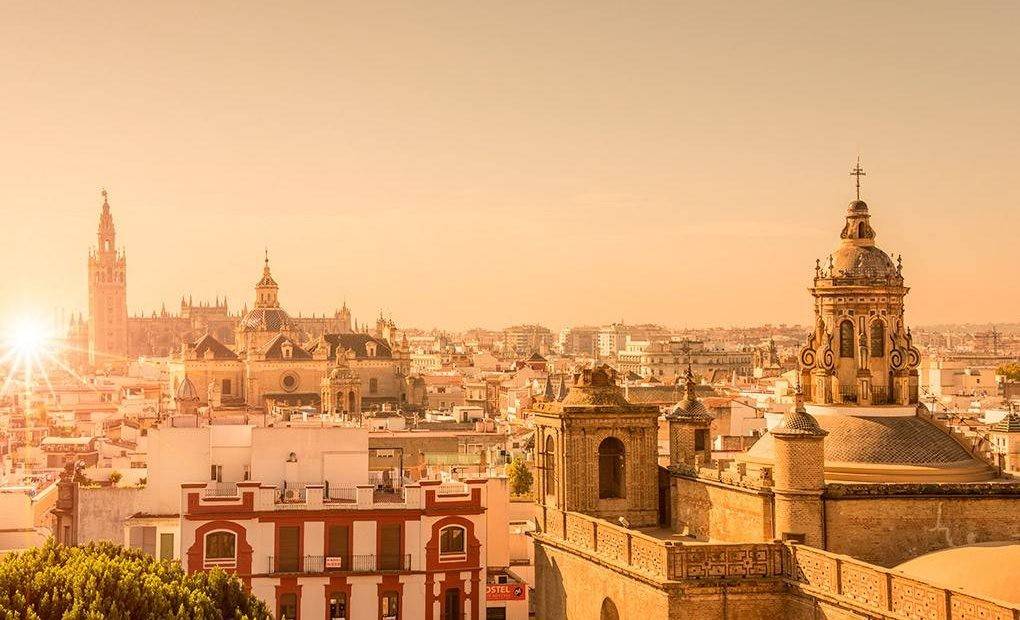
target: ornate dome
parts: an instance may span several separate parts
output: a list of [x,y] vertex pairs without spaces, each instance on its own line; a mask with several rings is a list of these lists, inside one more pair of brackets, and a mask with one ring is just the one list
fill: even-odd
[[298,331],[297,325],[285,310],[279,307],[261,307],[257,306],[247,313],[240,322],[240,330],[245,331]]
[[[994,477],[994,472],[988,466],[972,457],[960,444],[936,426],[917,416],[872,417],[831,414],[812,417],[819,430],[828,433],[824,445],[826,479],[830,481],[964,481],[987,480]],[[770,464],[774,462],[774,433],[781,434],[784,427],[802,428],[802,423],[786,416],[776,428],[762,436],[744,455],[744,459],[752,463]]]
[[183,381],[180,382],[175,393],[175,401],[190,401],[199,399],[196,388],[191,380],[186,375]]
[[685,388],[683,399],[672,407],[666,417],[669,419],[680,420],[695,422],[711,422],[713,418],[704,405],[696,396],[696,384],[691,366],[689,365],[683,377]]
[[832,254],[831,273],[833,278],[850,277],[882,277],[898,275],[897,266],[889,256],[877,246],[871,245],[866,246],[844,243],[839,246]]

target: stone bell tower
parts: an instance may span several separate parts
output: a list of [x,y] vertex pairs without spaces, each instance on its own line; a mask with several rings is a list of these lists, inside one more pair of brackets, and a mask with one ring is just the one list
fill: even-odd
[[90,253],[88,261],[89,295],[88,352],[89,365],[95,368],[126,368],[128,348],[128,317],[126,299],[126,257],[123,251],[116,248],[116,232],[105,188],[102,192],[103,204],[97,234],[98,245]]
[[684,386],[684,398],[666,414],[669,430],[670,467],[682,471],[696,471],[699,467],[708,465],[711,460],[711,425],[713,418],[696,394],[696,385],[690,364],[683,378]]
[[537,403],[530,412],[536,428],[538,502],[549,509],[579,512],[613,521],[622,520],[631,527],[655,526],[658,522],[657,407],[631,404],[624,398],[622,390],[616,383],[616,372],[607,365],[585,368],[574,374],[574,382],[563,400]]
[[860,197],[860,177],[865,174],[858,163],[850,174],[857,176],[857,198],[849,203],[838,246],[825,261],[816,260],[814,283],[809,290],[814,298],[815,314],[815,329],[800,353],[801,380],[808,403],[828,405],[911,405],[917,403],[919,351],[913,346],[911,334],[904,317],[904,299],[909,290],[904,283],[901,258],[894,261],[875,244],[876,233],[871,224],[869,207]]

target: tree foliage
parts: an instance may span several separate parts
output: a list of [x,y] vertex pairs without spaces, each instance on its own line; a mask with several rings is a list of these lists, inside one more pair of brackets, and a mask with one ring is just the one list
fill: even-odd
[[533,476],[524,459],[520,455],[516,455],[507,467],[507,477],[511,492],[516,495],[524,495],[530,492],[533,482]]
[[245,591],[241,581],[219,569],[187,575],[176,561],[159,561],[137,550],[128,549],[109,543],[93,543],[79,547],[62,546],[50,539],[43,547],[0,558],[0,620],[118,620],[141,619],[261,620],[272,618],[263,603]]
[[1020,382],[1020,363],[1016,362],[1012,362],[1001,365],[997,370],[997,374],[1005,377],[1008,382]]

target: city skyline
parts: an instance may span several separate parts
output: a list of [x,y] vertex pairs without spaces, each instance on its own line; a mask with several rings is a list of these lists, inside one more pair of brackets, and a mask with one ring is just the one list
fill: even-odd
[[902,256],[912,291],[907,300],[916,324],[1013,322],[1020,291],[1000,283],[1007,277],[1018,190],[1012,179],[1019,133],[1009,108],[1020,86],[1002,77],[1020,58],[1020,47],[1011,37],[1017,6],[968,11],[947,3],[926,4],[923,16],[908,6],[747,8],[736,16],[697,6],[657,6],[634,12],[586,5],[508,7],[497,20],[477,5],[342,6],[310,3],[297,13],[259,5],[240,21],[229,8],[192,4],[155,8],[123,4],[97,8],[5,7],[0,47],[14,61],[0,70],[12,93],[0,132],[20,147],[1,156],[0,200],[9,221],[6,261],[17,266],[0,287],[0,316],[86,310],[84,258],[93,240],[101,186],[109,189],[120,242],[129,252],[128,309],[151,312],[188,294],[203,300],[226,294],[236,309],[248,301],[267,245],[281,284],[281,300],[294,314],[330,312],[346,300],[359,318],[370,319],[382,308],[403,324],[451,329],[533,322],[560,326],[626,319],[689,326],[807,323],[812,309],[803,296],[815,259],[827,256],[854,186],[847,172],[859,153],[867,172],[862,195],[871,205],[881,246]]

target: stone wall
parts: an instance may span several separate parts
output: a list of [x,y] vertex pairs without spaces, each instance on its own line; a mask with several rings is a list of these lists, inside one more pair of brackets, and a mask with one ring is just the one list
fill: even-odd
[[79,487],[76,518],[77,530],[77,543],[82,544],[97,541],[107,541],[124,545],[124,520],[136,512],[143,488],[92,487]]
[[984,542],[1020,539],[1020,495],[975,494],[952,495],[953,490],[976,489],[975,485],[939,485],[942,495],[896,495],[897,490],[909,491],[918,485],[884,485],[887,495],[875,495],[874,484],[868,490],[846,487],[830,488],[824,506],[825,527],[827,534],[826,548],[836,553],[846,554],[881,566],[890,567],[927,553],[951,547]]
[[690,534],[696,538],[731,542],[755,542],[772,540],[774,536],[772,501],[771,493],[762,489],[744,488],[698,479],[673,476],[674,486],[672,505],[674,529],[680,532],[686,525]]

